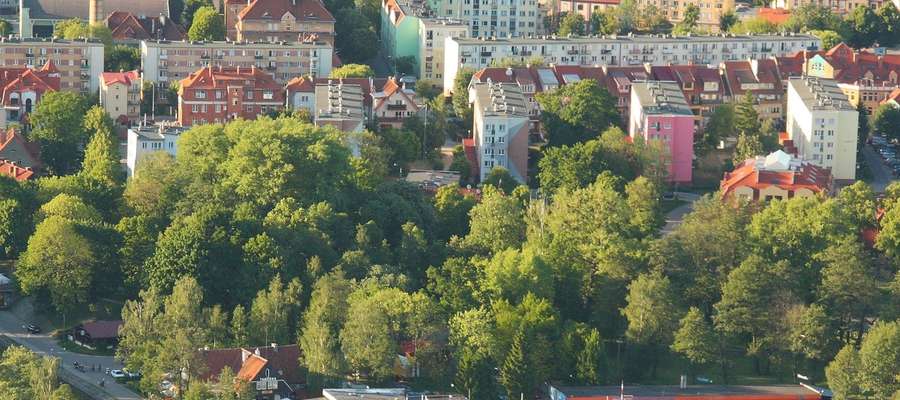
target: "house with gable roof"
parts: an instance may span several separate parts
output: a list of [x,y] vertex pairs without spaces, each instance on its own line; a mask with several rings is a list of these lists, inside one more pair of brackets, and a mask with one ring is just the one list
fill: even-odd
[[163,15],[157,16],[138,16],[130,12],[117,10],[109,14],[104,21],[105,25],[110,29],[113,39],[118,41],[139,40],[166,40],[177,41],[186,39],[186,32],[183,27]]
[[0,110],[0,128],[4,128],[11,122],[27,125],[27,116],[47,92],[60,90],[60,74],[52,61],[48,60],[42,68],[36,69],[15,67],[11,68],[0,68],[0,85],[2,92],[0,99],[2,106]]
[[756,201],[814,196],[820,193],[829,194],[833,189],[833,181],[830,169],[818,166],[783,151],[779,150],[766,156],[758,156],[746,160],[731,172],[726,172],[720,184],[720,191],[723,198],[733,197]]
[[305,373],[301,370],[299,360],[300,350],[297,344],[285,345],[273,345],[249,348],[204,349],[199,352],[206,365],[206,371],[200,378],[207,381],[216,381],[224,368],[228,367],[235,373],[236,378],[250,383],[256,390],[258,400],[272,400],[288,398],[296,398],[295,394],[305,383]]
[[405,82],[400,82],[396,77],[390,77],[379,91],[372,93],[373,103],[373,114],[379,127],[383,128],[388,127],[399,128],[403,125],[404,120],[418,114],[421,108],[416,99],[415,89],[408,88]]
[[225,7],[226,36],[232,40],[254,42],[259,41],[276,42],[280,41],[293,42],[298,42],[310,40],[322,40],[330,43],[334,43],[334,29],[335,19],[320,0],[228,0]]

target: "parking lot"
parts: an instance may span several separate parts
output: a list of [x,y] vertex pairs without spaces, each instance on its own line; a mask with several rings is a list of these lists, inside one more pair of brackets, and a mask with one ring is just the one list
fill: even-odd
[[872,183],[873,189],[878,192],[882,192],[891,181],[900,177],[900,159],[897,154],[898,150],[900,146],[891,142],[882,136],[873,136],[869,141],[869,146],[863,147],[863,155],[871,173]]

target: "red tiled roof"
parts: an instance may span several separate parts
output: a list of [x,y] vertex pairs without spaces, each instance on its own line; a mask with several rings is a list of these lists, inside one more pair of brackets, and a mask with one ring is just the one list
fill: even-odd
[[288,12],[298,21],[316,21],[335,22],[333,15],[326,8],[320,0],[253,0],[250,4],[241,11],[238,15],[238,20],[251,19],[265,19],[281,21],[283,16]]
[[[747,91],[742,88],[742,84],[767,84],[771,85],[771,89],[749,89],[755,94],[770,94],[778,96],[783,96],[783,83],[779,72],[777,63],[773,60],[769,59],[762,59],[754,61],[726,61],[721,64],[724,72],[724,76],[729,94],[733,97],[737,97],[742,95]],[[757,68],[755,74],[752,67],[752,62],[757,62]]]
[[774,24],[779,25],[784,24],[790,18],[791,14],[790,10],[771,8],[764,8],[766,7],[758,9],[757,17],[767,21]]
[[28,180],[34,176],[34,172],[31,168],[18,166],[14,162],[6,160],[0,159],[0,175],[7,176],[15,180],[20,182]]
[[85,322],[80,326],[91,339],[109,339],[116,338],[119,336],[118,332],[123,323],[121,320],[97,320],[95,321]]
[[117,10],[109,14],[105,21],[106,26],[110,29],[113,39],[121,40],[132,39],[144,40],[149,39],[182,40],[186,37],[186,32],[181,26],[175,23],[170,19],[165,19],[157,17],[138,17],[131,12]]
[[137,70],[125,72],[102,72],[101,77],[102,81],[107,85],[111,85],[115,83],[121,83],[129,86],[133,83],[131,82],[139,79],[139,73]]
[[[200,378],[204,380],[213,380],[218,377],[224,367],[228,366],[232,371],[249,377],[253,371],[257,372],[249,381],[257,377],[264,368],[268,368],[271,376],[283,379],[291,384],[305,383],[305,375],[300,369],[299,361],[300,351],[296,344],[272,347],[268,346],[245,348],[236,348],[201,350],[201,356],[206,360],[207,370]],[[260,360],[266,361],[258,367]]]
[[[36,142],[31,142],[18,132],[11,128],[5,131],[0,131],[0,158],[12,161],[23,167],[29,167],[35,170],[41,168],[40,151],[40,145]],[[24,153],[19,153],[17,149],[22,149]]]
[[282,87],[276,83],[273,76],[254,66],[250,68],[211,66],[207,66],[191,74],[180,82],[181,89],[188,88],[218,88],[227,86],[230,83],[238,83],[262,89],[272,89],[280,93]]
[[817,166],[807,162],[803,162],[798,170],[775,170],[757,169],[757,161],[755,157],[747,160],[731,172],[726,172],[720,184],[720,190],[724,198],[730,195],[739,187],[749,187],[757,190],[772,186],[776,186],[784,190],[793,191],[805,188],[815,192],[829,191],[832,181],[830,169]]

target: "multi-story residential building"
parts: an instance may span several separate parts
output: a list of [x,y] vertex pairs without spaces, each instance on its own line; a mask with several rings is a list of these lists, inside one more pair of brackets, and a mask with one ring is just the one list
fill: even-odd
[[0,111],[0,128],[4,129],[12,122],[24,125],[28,124],[28,116],[46,93],[60,90],[60,81],[59,72],[51,61],[48,61],[41,69],[37,70],[29,68],[0,68],[0,103],[2,107]]
[[161,151],[165,152],[173,157],[177,156],[177,145],[179,136],[185,129],[179,126],[171,124],[159,124],[147,126],[142,125],[129,128],[127,132],[126,160],[127,174],[129,178],[133,177],[139,165],[144,157],[148,154]]
[[169,18],[168,0],[99,0],[77,1],[49,0],[21,0],[19,4],[18,17],[19,23],[18,28],[19,38],[43,37],[48,38],[53,36],[53,28],[56,23],[69,19],[77,19],[92,23],[103,23],[109,14],[119,10],[128,11],[139,17],[156,17],[162,15]]
[[142,83],[138,70],[124,72],[104,72],[101,76],[99,101],[112,119],[123,124],[127,124],[138,120],[140,116],[141,94],[141,89]]
[[321,40],[333,44],[335,19],[325,6],[321,0],[269,0],[235,1],[229,0],[225,5],[226,34],[229,39],[237,41],[261,41],[272,42],[283,41],[292,42],[314,40]]
[[801,77],[788,79],[787,108],[787,132],[797,149],[799,156],[817,165],[831,169],[834,180],[854,180],[856,171],[856,155],[858,120],[858,113],[849,101],[848,97],[840,90],[834,80],[814,77]]
[[726,13],[733,12],[735,8],[735,4],[734,0],[713,0],[683,1],[679,2],[675,0],[671,2],[667,0],[638,0],[636,3],[640,9],[644,9],[649,6],[654,6],[664,14],[670,22],[677,23],[683,20],[686,10],[689,5],[696,5],[699,9],[698,27],[714,32],[719,32],[720,17]]
[[847,95],[852,105],[857,106],[861,103],[865,106],[870,114],[886,99],[895,88],[900,88],[900,55],[881,55],[864,51],[855,51],[845,44],[841,43],[826,52],[810,52],[797,54],[802,60],[800,75],[812,76],[836,80],[840,89]]
[[358,84],[331,81],[315,85],[315,102],[317,106],[313,115],[313,120],[316,126],[332,126],[342,131],[349,132],[359,132],[365,129],[366,116],[364,102],[365,95],[362,86]]
[[875,2],[871,0],[772,0],[770,4],[770,8],[794,10],[806,5],[810,4],[830,9],[835,13],[839,15],[845,15],[850,13],[856,8],[873,6]]
[[784,118],[784,95],[785,91],[776,62],[772,59],[760,60],[730,61],[721,63],[720,67],[726,86],[726,100],[737,103],[749,90],[754,96],[754,107],[761,120],[780,120]]
[[556,8],[555,13],[579,13],[584,19],[584,21],[589,21],[592,14],[596,12],[601,12],[618,7],[620,0],[562,0],[555,3]]
[[183,27],[163,15],[155,16],[146,16],[140,17],[130,12],[124,11],[114,11],[108,15],[104,22],[110,30],[113,39],[117,41],[164,40],[184,40],[186,37],[186,32]]
[[180,82],[178,105],[178,122],[183,126],[210,123],[220,123],[239,118],[254,120],[257,116],[280,110],[284,107],[283,87],[273,80],[272,76],[253,66],[249,68],[236,67],[208,66],[197,71]]
[[714,36],[677,36],[657,35],[580,37],[564,38],[551,36],[545,37],[484,39],[468,38],[445,38],[444,77],[445,91],[452,87],[458,70],[464,67],[480,69],[505,59],[527,63],[531,57],[539,56],[546,64],[591,66],[595,65],[626,66],[685,64],[716,64],[726,61],[769,58],[773,56],[783,56],[809,49],[818,49],[821,45],[821,40],[812,35],[790,34],[764,35],[728,35]]
[[433,80],[438,84],[443,84],[444,62],[444,47],[445,39],[449,37],[469,37],[469,26],[461,21],[446,19],[425,18],[420,20],[419,29],[419,53],[416,61],[418,68],[418,78]]
[[513,177],[523,184],[527,182],[529,119],[524,96],[519,85],[508,83],[494,83],[487,82],[473,84],[469,100],[473,107],[473,142],[479,179],[484,180],[494,167],[502,167],[508,170]]
[[540,34],[543,30],[543,18],[544,14],[537,0],[427,0],[428,9],[432,10],[435,16],[442,18],[451,18],[464,21],[470,26],[472,37],[525,37]]
[[665,144],[669,154],[662,156],[668,158],[662,161],[669,165],[668,179],[673,182],[688,183],[692,181],[693,142],[694,130],[694,116],[678,84],[670,81],[646,81],[631,83],[631,110],[628,123],[630,136],[634,138],[641,137],[645,142],[660,141]]
[[448,37],[466,37],[470,35],[469,25],[460,20],[456,20],[445,18],[434,18],[432,13],[424,3],[404,0],[386,0],[382,3],[381,24],[381,33],[382,47],[386,52],[389,58],[395,60],[402,57],[409,57],[414,59],[417,74],[420,78],[433,79],[439,79],[443,74],[444,41]]
[[104,46],[100,41],[91,40],[21,39],[0,37],[0,67],[34,68],[42,66],[51,61],[58,71],[60,82],[60,90],[76,92],[85,95],[94,94],[99,88],[99,77],[104,69]]
[[726,172],[720,184],[720,193],[723,198],[733,197],[753,201],[780,199],[787,199],[797,197],[813,197],[820,193],[831,193],[833,182],[830,169],[818,166],[780,150],[766,156],[756,156],[745,161],[731,172]]
[[142,79],[157,83],[155,95],[158,103],[168,103],[165,94],[171,83],[180,81],[198,69],[208,66],[238,67],[248,70],[252,67],[269,72],[279,84],[285,84],[290,80],[299,76],[328,76],[332,70],[333,46],[325,42],[257,43],[229,42],[193,42],[143,41],[141,45]]
[[372,113],[379,127],[384,128],[389,127],[400,128],[406,119],[418,114],[421,108],[417,101],[415,90],[407,87],[405,83],[402,83],[395,78],[391,76],[380,90],[371,94],[373,99],[373,109]]

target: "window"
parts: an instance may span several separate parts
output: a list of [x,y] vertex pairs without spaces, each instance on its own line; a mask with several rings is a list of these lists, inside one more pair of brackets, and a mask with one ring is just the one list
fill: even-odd
[[196,90],[195,93],[195,97],[198,99],[205,99],[206,97],[206,92],[203,90]]

